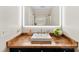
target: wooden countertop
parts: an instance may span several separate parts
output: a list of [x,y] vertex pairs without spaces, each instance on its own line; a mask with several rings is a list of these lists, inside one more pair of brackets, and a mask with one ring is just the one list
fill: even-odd
[[77,48],[78,44],[77,42],[72,39],[71,39],[68,37],[64,35],[60,36],[61,37],[56,37],[52,35],[52,39],[50,40],[52,40],[52,44],[33,44],[30,42],[31,38],[32,37],[26,34],[27,33],[23,33],[21,34],[18,36],[17,36],[14,38],[6,42],[7,47],[10,48]]

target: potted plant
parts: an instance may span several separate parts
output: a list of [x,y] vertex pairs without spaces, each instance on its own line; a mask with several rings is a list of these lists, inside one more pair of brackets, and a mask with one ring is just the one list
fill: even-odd
[[52,32],[51,32],[53,35],[58,37],[62,35],[63,33],[61,29],[62,28],[54,28]]

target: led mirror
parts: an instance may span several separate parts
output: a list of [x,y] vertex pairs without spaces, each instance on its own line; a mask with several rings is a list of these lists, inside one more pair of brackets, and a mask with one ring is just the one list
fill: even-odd
[[23,25],[26,26],[59,26],[60,24],[60,10],[58,6],[25,6],[24,9],[24,20]]

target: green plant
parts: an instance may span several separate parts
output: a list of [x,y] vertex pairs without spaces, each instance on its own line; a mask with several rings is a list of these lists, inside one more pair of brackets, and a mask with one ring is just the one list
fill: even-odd
[[62,35],[62,31],[61,28],[57,28],[53,29],[52,33],[56,36],[58,36]]

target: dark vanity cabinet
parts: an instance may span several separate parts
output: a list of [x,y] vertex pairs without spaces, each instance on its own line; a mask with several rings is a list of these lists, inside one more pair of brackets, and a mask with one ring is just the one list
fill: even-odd
[[74,49],[72,48],[10,48],[10,52],[74,52]]

